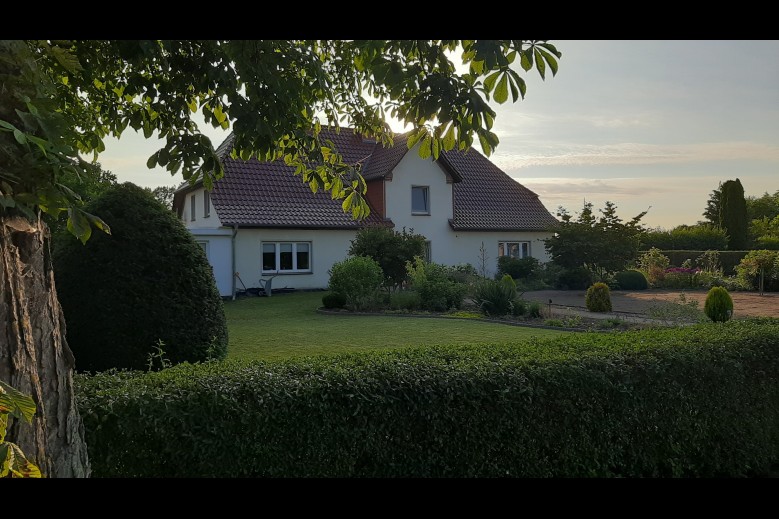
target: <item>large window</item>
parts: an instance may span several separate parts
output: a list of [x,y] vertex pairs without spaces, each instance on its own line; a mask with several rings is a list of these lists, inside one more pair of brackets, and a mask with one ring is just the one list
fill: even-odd
[[196,194],[192,194],[194,195],[191,195],[190,204],[190,219],[191,221],[195,221],[196,217]]
[[521,242],[511,242],[507,241],[498,243],[498,256],[507,256],[520,259],[530,256],[530,242],[525,241]]
[[211,206],[210,201],[210,196],[208,191],[204,191],[204,215],[203,213],[204,218],[209,217],[210,215],[210,210]]
[[412,214],[421,214],[430,215],[429,186],[412,186]]
[[307,242],[262,242],[262,272],[311,272],[311,243]]

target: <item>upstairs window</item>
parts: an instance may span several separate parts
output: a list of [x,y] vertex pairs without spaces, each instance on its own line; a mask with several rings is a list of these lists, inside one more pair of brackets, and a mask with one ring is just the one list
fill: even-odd
[[210,201],[210,195],[208,191],[204,191],[204,215],[203,213],[204,218],[206,218],[210,216],[210,210],[211,206]]
[[195,222],[196,218],[196,194],[192,194],[190,200],[190,220]]
[[530,255],[530,242],[525,241],[521,242],[506,242],[498,242],[498,256],[507,256],[519,259],[531,256]]
[[430,215],[429,190],[429,186],[412,186],[412,214],[426,215]]

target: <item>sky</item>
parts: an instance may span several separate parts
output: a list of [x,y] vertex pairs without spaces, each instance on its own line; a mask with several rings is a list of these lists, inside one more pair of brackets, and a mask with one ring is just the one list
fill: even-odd
[[[576,214],[586,200],[601,209],[607,200],[617,204],[617,212],[625,221],[648,209],[642,222],[649,226],[668,228],[700,221],[710,193],[726,180],[739,178],[747,196],[779,191],[779,59],[779,40],[685,40],[681,41],[639,40],[595,40],[577,41],[552,40],[562,54],[557,75],[543,81],[535,70],[524,74],[528,86],[525,100],[493,106],[497,113],[494,130],[501,142],[490,158],[505,172],[536,193],[552,214],[561,206]],[[175,185],[183,181],[180,174],[174,177],[162,168],[148,169],[145,160],[163,144],[154,138],[147,140],[129,130],[120,140],[110,139],[98,160],[119,178],[142,186]],[[202,124],[201,129],[218,146],[228,133]]]

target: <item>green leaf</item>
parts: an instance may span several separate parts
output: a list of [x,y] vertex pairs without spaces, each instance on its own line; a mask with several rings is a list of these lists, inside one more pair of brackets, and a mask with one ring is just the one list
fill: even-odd
[[68,213],[67,228],[69,232],[75,236],[84,244],[87,242],[90,237],[92,232],[89,222],[84,212],[77,208],[73,207],[68,207]]
[[84,70],[76,56],[65,49],[55,46],[52,47],[50,47],[50,51],[56,60],[66,71],[72,75],[74,75],[78,72]]
[[484,86],[487,91],[490,92],[493,90],[496,82],[502,71],[496,71],[491,74],[485,78],[484,82]]
[[446,151],[453,149],[456,142],[455,135],[455,129],[454,124],[450,124],[448,129],[443,139],[444,149]]
[[32,418],[36,411],[36,404],[30,396],[24,394],[2,381],[0,381],[0,413],[7,413],[14,417],[22,419],[29,423],[32,421]]
[[342,210],[345,212],[349,210],[350,209],[356,193],[353,190],[344,200],[342,204]]
[[534,49],[534,53],[536,60],[536,67],[542,79],[545,79],[545,72],[546,66],[543,58],[538,49]]
[[504,73],[498,83],[494,93],[494,97],[495,101],[501,104],[505,103],[508,98],[508,79],[507,74]]
[[521,58],[520,63],[523,70],[527,72],[531,69],[533,65],[532,60],[532,56],[531,49],[527,49],[520,52]]
[[157,166],[158,154],[160,152],[155,152],[155,153],[151,155],[147,161],[146,166],[147,164],[147,168],[152,169]]
[[19,144],[25,145],[27,144],[27,140],[25,134],[19,130],[14,128],[13,133],[13,134],[15,138]]
[[92,225],[93,225],[100,230],[110,235],[111,231],[107,223],[97,216],[89,213],[84,212],[84,214]]
[[541,48],[536,48],[537,56],[537,61],[542,61],[538,56],[539,53],[547,63],[552,71],[553,76],[557,74],[558,69],[558,65],[557,61],[554,56],[545,50]]
[[428,159],[431,155],[431,141],[432,139],[430,135],[426,135],[420,144],[419,149],[419,154],[420,158],[424,159]]

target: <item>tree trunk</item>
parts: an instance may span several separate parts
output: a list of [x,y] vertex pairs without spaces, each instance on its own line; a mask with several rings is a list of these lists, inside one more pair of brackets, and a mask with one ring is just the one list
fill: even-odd
[[44,222],[32,223],[21,217],[4,215],[0,220],[0,378],[22,392],[32,396],[38,407],[32,425],[15,420],[9,431],[9,440],[18,444],[30,459],[36,463],[46,477],[88,477],[90,473],[83,425],[76,406],[73,381],[74,358],[65,340],[65,321],[56,294],[50,251],[50,232]]

